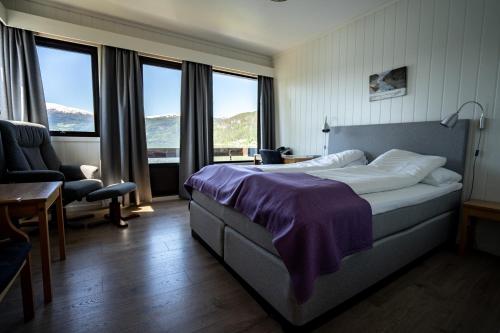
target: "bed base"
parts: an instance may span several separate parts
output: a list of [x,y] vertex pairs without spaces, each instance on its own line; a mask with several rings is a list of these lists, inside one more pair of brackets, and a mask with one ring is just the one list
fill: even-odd
[[316,281],[313,296],[304,304],[298,305],[294,297],[288,272],[280,258],[272,254],[224,223],[223,221],[195,202],[192,201],[190,219],[193,235],[200,239],[225,266],[238,277],[258,295],[257,299],[261,305],[262,300],[281,316],[290,327],[302,327],[328,312],[329,313],[343,303],[394,273],[449,240],[457,218],[457,212],[452,210],[429,219],[413,227],[376,241],[372,249],[360,252],[344,258],[341,269],[334,273],[322,276]]

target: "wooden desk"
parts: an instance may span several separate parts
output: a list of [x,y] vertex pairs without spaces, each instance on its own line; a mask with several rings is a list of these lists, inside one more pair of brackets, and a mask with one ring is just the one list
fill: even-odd
[[470,229],[472,235],[472,228],[469,228],[471,226],[471,219],[478,218],[500,222],[500,203],[477,200],[473,200],[462,203],[462,219],[460,227],[459,246],[459,254],[464,256],[468,244],[469,234],[469,229]]
[[[321,156],[319,155],[282,155],[283,162],[284,164],[295,163],[310,160]],[[255,154],[254,157],[254,164],[257,165],[261,164],[262,159],[260,154]]]
[[317,155],[282,155],[283,161],[284,164],[295,163],[310,160],[321,156]]
[[0,184],[0,205],[7,206],[10,217],[15,218],[38,216],[40,239],[40,243],[44,296],[45,303],[49,303],[52,299],[51,276],[51,266],[50,245],[48,225],[48,209],[56,202],[56,210],[59,239],[59,254],[61,260],[65,260],[65,239],[63,209],[62,198],[62,182],[41,182],[35,183]]

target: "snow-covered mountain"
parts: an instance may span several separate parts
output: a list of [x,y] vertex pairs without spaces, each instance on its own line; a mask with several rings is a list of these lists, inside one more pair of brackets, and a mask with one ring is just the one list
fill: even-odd
[[47,112],[49,120],[49,128],[53,131],[71,131],[94,132],[94,116],[92,112],[85,110],[53,103],[46,103]]
[[51,110],[51,112],[58,112],[72,114],[80,114],[90,116],[94,115],[93,114],[93,113],[89,111],[77,108],[71,107],[66,106],[54,103],[46,103],[46,105],[47,111]]

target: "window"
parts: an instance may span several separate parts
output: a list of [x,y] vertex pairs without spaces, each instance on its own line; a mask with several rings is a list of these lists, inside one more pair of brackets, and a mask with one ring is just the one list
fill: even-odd
[[149,163],[179,163],[180,138],[180,105],[181,83],[181,64],[149,58],[142,57],[143,82],[144,96],[144,108],[146,128],[146,134]]
[[42,80],[46,103],[50,131],[52,135],[85,136],[98,136],[98,88],[97,69],[97,48],[90,46],[37,37],[36,42]]
[[241,161],[248,161],[253,159],[253,155],[257,152],[257,94],[258,84],[256,78],[233,74],[218,71],[213,73],[213,100],[214,98],[213,117],[214,162]]

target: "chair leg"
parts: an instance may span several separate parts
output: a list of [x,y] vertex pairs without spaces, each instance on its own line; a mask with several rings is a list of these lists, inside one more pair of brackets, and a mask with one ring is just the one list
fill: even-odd
[[111,199],[112,200],[109,205],[109,218],[114,225],[124,228],[129,226],[127,223],[121,220],[121,209],[120,204],[117,199],[116,197]]
[[32,282],[31,269],[31,259],[29,254],[20,273],[21,282],[22,296],[23,303],[24,321],[27,322],[34,318],[34,303]]
[[125,221],[141,216],[138,214],[131,214],[126,216],[122,216],[121,211],[121,206],[119,202],[117,197],[113,197],[109,206],[109,214],[105,217],[107,218],[114,224],[118,227],[121,228],[127,228],[129,224]]

